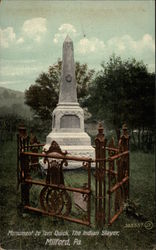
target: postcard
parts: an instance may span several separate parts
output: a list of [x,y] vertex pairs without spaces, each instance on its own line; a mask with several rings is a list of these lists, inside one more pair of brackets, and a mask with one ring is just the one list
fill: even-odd
[[155,128],[154,124],[155,116],[155,4],[154,0],[148,1],[108,1],[104,1],[0,0],[0,7],[0,187],[0,249],[14,250],[39,249],[108,249],[113,250],[156,249],[155,234],[155,191]]

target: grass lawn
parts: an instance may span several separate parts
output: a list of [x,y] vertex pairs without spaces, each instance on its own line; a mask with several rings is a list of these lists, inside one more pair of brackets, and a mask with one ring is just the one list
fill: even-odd
[[[0,157],[0,215],[1,219],[0,230],[0,249],[31,249],[73,249],[97,249],[95,250],[108,249],[116,250],[125,249],[138,249],[143,250],[154,249],[155,227],[153,226],[151,230],[144,226],[147,225],[147,221],[154,222],[154,191],[155,183],[154,160],[154,155],[150,154],[146,154],[139,152],[132,152],[130,155],[130,198],[136,205],[136,214],[128,215],[124,212],[111,227],[106,226],[101,229],[95,227],[94,223],[93,223],[91,228],[66,221],[58,220],[54,218],[30,213],[21,213],[19,208],[20,200],[20,190],[17,192],[16,183],[16,141],[14,138],[14,141],[5,143],[0,148],[1,153]],[[83,174],[79,171],[70,171],[65,173],[65,180],[70,184],[71,180],[76,183],[84,178]],[[47,239],[50,239],[55,238],[65,239],[70,238],[71,246],[56,246],[45,244]],[[65,232],[67,229],[69,236],[45,236],[43,232]],[[22,236],[10,235],[9,231],[20,232],[32,232],[33,230],[32,236]],[[105,230],[109,231],[118,231],[120,236],[104,236]],[[100,235],[92,236],[84,236],[83,231],[97,231]],[[91,210],[92,222],[94,222],[94,199],[92,198]],[[76,236],[72,235],[75,230],[80,232],[81,236]],[[94,189],[94,178],[92,174],[92,189]],[[78,239],[77,244],[73,245],[74,239]],[[142,217],[136,216],[140,214],[144,215]],[[36,235],[39,230],[40,235]]]

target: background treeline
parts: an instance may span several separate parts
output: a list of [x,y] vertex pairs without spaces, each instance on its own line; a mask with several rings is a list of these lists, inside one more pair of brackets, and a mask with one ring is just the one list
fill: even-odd
[[[114,130],[116,135],[118,137],[123,123],[127,123],[131,136],[131,148],[142,150],[146,152],[152,152],[154,149],[154,130],[155,110],[154,105],[155,95],[155,74],[149,72],[147,66],[141,61],[137,61],[133,59],[122,60],[119,56],[112,55],[107,62],[103,62],[101,66],[101,70],[96,73],[94,69],[89,69],[87,64],[82,64],[76,62],[75,67],[77,84],[78,100],[80,104],[83,108],[85,113],[85,118],[87,127],[92,127],[87,124],[93,124],[93,128],[100,121],[104,122],[105,133],[112,134]],[[0,88],[0,95],[2,101],[0,105],[0,116],[1,120],[14,121],[16,125],[19,121],[25,121],[27,125],[32,127],[44,136],[51,130],[51,115],[53,110],[56,106],[58,101],[59,87],[62,63],[59,59],[56,64],[50,66],[47,72],[42,72],[37,78],[34,84],[33,83],[25,93],[12,91]]]
[[13,140],[15,134],[17,130],[18,124],[23,121],[27,121],[28,122],[31,118],[32,120],[32,113],[30,109],[24,102],[25,102],[24,97],[24,93],[17,91],[12,90],[1,87],[0,88],[0,143],[2,143],[6,141],[7,140]]

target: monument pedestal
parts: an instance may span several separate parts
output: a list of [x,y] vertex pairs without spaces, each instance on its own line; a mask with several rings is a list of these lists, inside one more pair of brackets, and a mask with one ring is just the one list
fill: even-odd
[[45,150],[48,150],[50,146],[52,141],[55,140],[59,145],[63,151],[67,150],[68,153],[72,155],[79,156],[84,156],[92,158],[94,158],[95,151],[93,147],[91,145],[91,140],[89,136],[85,131],[84,133],[84,114],[83,110],[79,105],[78,103],[61,103],[63,104],[58,104],[58,105],[53,112],[53,116],[52,131],[47,137],[46,140],[46,144],[44,147]]

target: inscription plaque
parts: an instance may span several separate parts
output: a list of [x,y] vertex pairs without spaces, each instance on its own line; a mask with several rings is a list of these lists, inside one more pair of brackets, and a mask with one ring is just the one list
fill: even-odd
[[64,115],[61,117],[60,124],[60,128],[80,128],[80,120],[78,116],[74,115]]

